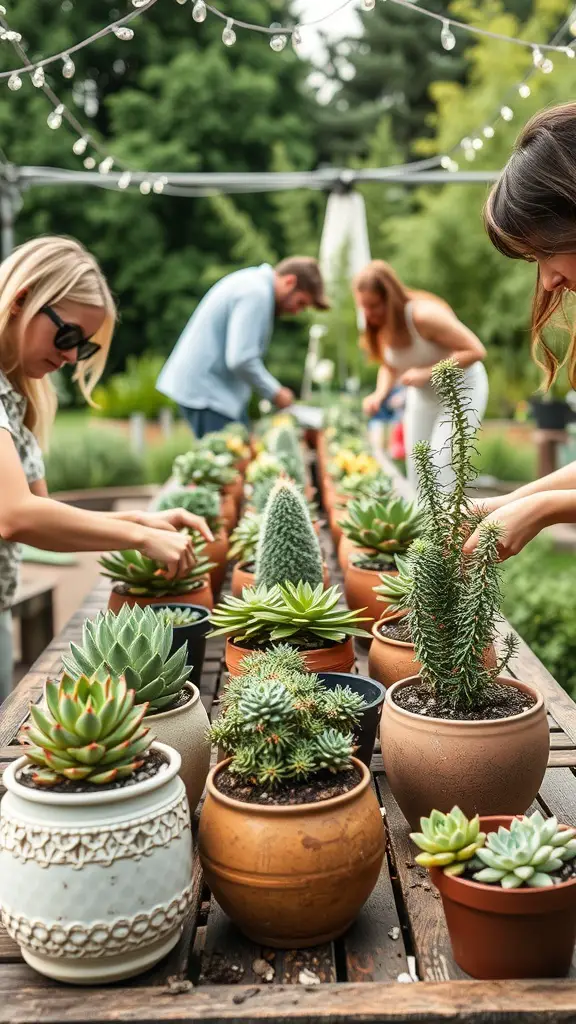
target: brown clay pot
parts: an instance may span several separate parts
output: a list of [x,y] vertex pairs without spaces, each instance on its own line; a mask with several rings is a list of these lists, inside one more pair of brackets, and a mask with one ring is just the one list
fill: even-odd
[[224,492],[221,494],[220,515],[224,526],[229,534],[234,529],[238,521],[238,510],[233,494]]
[[420,816],[428,816],[433,808],[448,813],[457,804],[468,817],[506,813],[519,814],[524,813],[538,793],[547,766],[549,750],[549,733],[544,702],[541,694],[532,686],[501,676],[498,681],[510,685],[534,698],[536,703],[524,713],[503,719],[475,721],[451,720],[422,716],[399,707],[393,699],[400,688],[419,683],[419,676],[412,676],[396,683],[387,690],[381,723],[381,744],[384,767],[392,791],[402,811],[413,829],[418,828]]
[[[355,657],[353,639],[349,636],[346,641],[328,648],[307,650],[301,652],[307,669],[312,672],[343,672],[348,673],[353,671]],[[227,669],[231,677],[236,677],[242,674],[240,666],[242,659],[252,653],[249,649],[241,647],[228,639],[226,644],[225,657]]]
[[369,651],[368,664],[369,676],[388,688],[398,681],[412,676],[420,671],[420,663],[415,661],[414,644],[387,638],[380,633],[379,627],[384,623],[398,621],[408,613],[399,611],[385,614],[372,628],[373,640]]
[[[364,623],[366,629],[371,629],[375,622],[379,620],[388,607],[387,603],[378,599],[378,595],[374,592],[373,588],[379,586],[381,573],[379,571],[364,569],[356,565],[350,558],[345,574],[344,588],[346,601],[349,608],[354,610],[365,609],[365,615],[372,621]],[[385,574],[398,575],[397,571]]]
[[225,485],[222,491],[222,495],[231,495],[235,503],[236,509],[238,511],[242,501],[243,495],[243,477],[239,474],[233,483]]
[[243,563],[236,563],[233,570],[231,584],[231,588],[233,596],[238,598],[242,596],[242,590],[246,587],[250,588],[255,586],[255,574],[247,571],[243,567]]
[[214,779],[230,761],[219,764],[210,773],[199,828],[199,852],[207,884],[224,911],[250,939],[261,945],[277,948],[304,948],[330,941],[343,934],[354,920],[376,883],[384,855],[385,833],[377,800],[370,786],[370,772],[360,761],[352,759],[362,779],[352,791],[336,797],[315,803],[296,805],[262,805],[235,800],[219,792]]
[[[463,970],[476,979],[508,979],[562,977],[569,972],[576,936],[576,878],[548,887],[503,890],[500,886],[483,884],[459,877],[446,876],[439,868],[430,871],[432,881],[441,895],[455,961]],[[513,818],[508,816],[481,817],[481,829],[485,832],[494,832],[501,826],[509,828]]]
[[192,604],[201,606],[212,610],[214,606],[213,593],[210,579],[207,577],[203,579],[202,586],[183,594],[146,597],[147,596],[123,594],[113,587],[111,591],[108,603],[108,609],[117,615],[123,605],[127,604],[131,607],[138,605],[142,607],[155,604],[166,604],[172,602],[182,605]]
[[358,545],[343,533],[342,534],[338,546],[338,560],[342,573],[345,574],[349,563],[350,556],[354,554],[367,553],[368,549],[359,547]]
[[215,568],[210,571],[210,577],[214,594],[218,594],[223,584],[226,575],[227,567],[227,556],[229,545],[229,540],[228,535],[223,526],[216,534],[214,541],[207,543],[202,553],[210,561],[216,563]]
[[337,549],[342,535],[342,529],[338,522],[345,520],[347,516],[346,508],[339,507],[343,504],[348,504],[349,497],[347,496],[335,493],[333,502],[328,511],[328,521],[334,545]]

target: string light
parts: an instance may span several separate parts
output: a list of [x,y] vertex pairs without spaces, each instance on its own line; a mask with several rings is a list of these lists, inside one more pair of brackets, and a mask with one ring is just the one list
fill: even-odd
[[149,195],[152,189],[151,183],[147,179],[141,182],[139,189],[142,195]]
[[123,190],[128,188],[131,182],[132,177],[129,171],[124,171],[118,180],[118,188]]
[[508,122],[512,120],[514,115],[513,110],[509,106],[505,105],[500,109],[500,115],[504,121]]
[[65,108],[63,104],[59,104],[54,110],[50,112],[47,118],[47,124],[50,129],[56,130],[62,126],[62,117]]
[[69,80],[73,78],[75,73],[75,65],[73,61],[70,56],[66,54],[63,59],[62,74],[65,79]]
[[40,65],[35,69],[31,75],[31,80],[34,87],[38,88],[42,88],[45,84],[45,74],[43,66]]
[[202,0],[196,0],[193,8],[192,15],[195,22],[200,23],[204,22],[207,16],[207,12],[206,3]]
[[446,18],[443,22],[441,33],[441,43],[444,49],[448,51],[454,49],[456,42],[456,38],[450,27],[450,23]]
[[149,4],[149,0],[131,0],[133,8],[140,9],[145,7]]
[[14,73],[9,77],[8,82],[8,88],[12,91],[17,91],[21,89],[23,83],[21,78],[18,74]]
[[299,26],[294,26],[292,33],[292,45],[294,50],[298,53],[303,41],[301,32]]
[[486,125],[483,129],[483,134],[485,138],[489,139],[493,138],[495,134],[495,128],[491,125]]
[[84,161],[84,166],[87,170],[91,170],[95,168],[96,164],[96,159],[92,156],[88,156]]
[[113,30],[115,37],[122,41],[131,41],[134,37],[134,30],[128,26],[121,25],[113,27],[115,28]]
[[279,34],[271,37],[270,42],[270,46],[273,51],[277,52],[281,52],[285,47],[287,43],[287,36]]
[[543,61],[543,56],[542,52],[538,46],[534,46],[533,51],[532,58],[534,67],[540,67]]
[[109,173],[112,169],[114,165],[114,160],[112,156],[107,156],[100,163],[98,167],[98,172],[104,175]]
[[526,99],[530,97],[531,93],[531,88],[527,83],[523,82],[518,87],[518,92],[521,98]]
[[89,136],[83,136],[76,140],[72,147],[74,154],[78,156],[82,156],[86,151],[88,144],[89,140]]
[[375,8],[376,0],[362,0],[361,6],[364,11],[371,11]]
[[222,35],[222,41],[225,45],[230,47],[235,44],[236,40],[236,34],[233,27],[235,23],[232,18],[228,18],[224,29]]
[[542,62],[540,66],[541,71],[545,74],[549,74],[553,71],[554,67],[553,61],[549,58],[545,58]]

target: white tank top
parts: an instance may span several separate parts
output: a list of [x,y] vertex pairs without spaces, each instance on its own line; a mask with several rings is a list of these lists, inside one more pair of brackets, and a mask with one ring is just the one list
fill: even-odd
[[413,314],[413,302],[409,301],[405,306],[404,310],[406,325],[410,338],[410,345],[396,348],[389,345],[385,346],[385,358],[389,366],[401,374],[412,368],[431,366],[446,358],[449,353],[442,346],[424,339],[419,333],[414,323]]

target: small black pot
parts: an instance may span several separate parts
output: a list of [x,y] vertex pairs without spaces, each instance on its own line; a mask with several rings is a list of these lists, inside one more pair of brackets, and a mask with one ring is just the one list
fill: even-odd
[[206,636],[211,629],[211,625],[209,620],[210,612],[206,607],[187,604],[167,603],[151,606],[156,613],[164,609],[175,609],[190,610],[200,613],[201,617],[191,624],[174,628],[171,655],[183,646],[187,646],[187,653],[186,664],[191,666],[190,682],[199,687],[204,662],[206,643]]
[[542,430],[551,430],[564,431],[571,418],[571,411],[567,402],[563,400],[555,400],[547,401],[537,398],[530,399],[531,412],[538,428]]
[[370,678],[355,674],[322,672],[318,674],[321,681],[327,689],[335,689],[338,684],[342,687],[349,686],[352,691],[361,695],[367,704],[355,729],[355,739],[358,745],[355,756],[370,768],[376,736],[386,692],[385,688],[381,684]]

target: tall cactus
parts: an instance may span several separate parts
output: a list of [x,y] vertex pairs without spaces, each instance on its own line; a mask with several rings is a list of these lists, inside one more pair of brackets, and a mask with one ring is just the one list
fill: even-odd
[[306,500],[292,481],[281,477],[271,492],[263,514],[256,558],[256,582],[268,588],[288,581],[297,584],[302,581],[314,587],[323,581],[323,564],[320,546],[312,524]]

